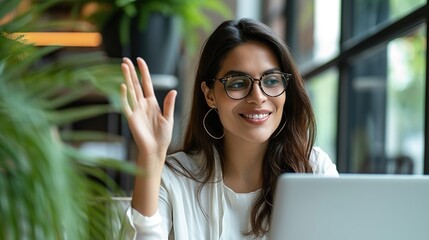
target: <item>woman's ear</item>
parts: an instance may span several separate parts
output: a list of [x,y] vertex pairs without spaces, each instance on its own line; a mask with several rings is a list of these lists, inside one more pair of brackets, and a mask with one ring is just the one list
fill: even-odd
[[208,106],[212,108],[212,107],[216,106],[215,100],[214,98],[213,89],[209,88],[204,81],[201,84],[201,90],[203,91],[205,98],[206,102],[208,105]]

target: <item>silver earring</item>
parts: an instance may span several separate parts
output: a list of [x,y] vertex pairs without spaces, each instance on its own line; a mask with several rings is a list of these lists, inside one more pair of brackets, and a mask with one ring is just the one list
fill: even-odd
[[211,134],[208,130],[206,126],[206,123],[205,122],[207,117],[210,112],[214,110],[216,113],[217,111],[216,107],[212,106],[210,109],[205,115],[203,119],[203,126],[207,134],[214,139],[218,140],[223,138],[225,134],[225,133],[224,131],[220,137],[217,137]]

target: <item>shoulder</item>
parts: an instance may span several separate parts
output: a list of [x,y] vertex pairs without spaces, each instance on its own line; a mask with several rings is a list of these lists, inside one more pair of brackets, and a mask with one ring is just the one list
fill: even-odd
[[338,176],[338,172],[336,166],[332,161],[326,152],[324,152],[321,148],[317,147],[313,147],[313,148],[311,152],[309,161],[311,166],[313,170],[313,173],[318,174],[329,176]]
[[192,172],[196,172],[199,167],[201,162],[200,157],[199,155],[194,155],[186,153],[182,151],[181,151],[174,153],[167,156],[166,161],[170,167],[171,168],[182,168]]
[[192,155],[181,151],[174,153],[167,156],[162,176],[164,179],[175,180],[181,179],[186,180],[192,179],[193,177],[197,175],[200,169],[201,164],[201,160],[198,154],[194,155]]

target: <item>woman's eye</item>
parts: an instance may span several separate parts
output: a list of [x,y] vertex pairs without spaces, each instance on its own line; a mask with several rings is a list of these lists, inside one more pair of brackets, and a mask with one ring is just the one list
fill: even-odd
[[279,85],[280,84],[280,80],[276,78],[267,78],[269,79],[265,79],[263,82],[263,85],[267,87],[274,87]]
[[248,85],[248,81],[240,79],[233,79],[229,81],[228,80],[227,87],[228,89],[233,90],[237,90],[246,89],[249,84]]

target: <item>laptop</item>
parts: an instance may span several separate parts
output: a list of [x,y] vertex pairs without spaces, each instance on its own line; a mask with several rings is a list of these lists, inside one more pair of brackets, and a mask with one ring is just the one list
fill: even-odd
[[340,174],[340,177],[326,177],[310,174],[285,174],[279,177],[274,199],[274,204],[271,222],[270,239],[275,240],[429,240],[429,176],[415,175]]

